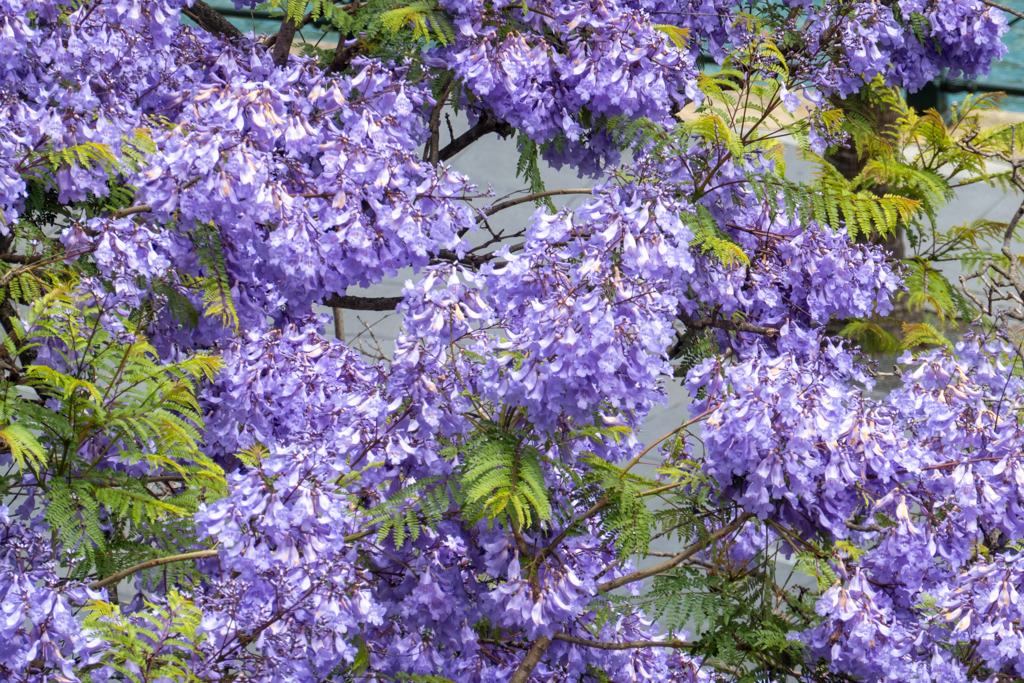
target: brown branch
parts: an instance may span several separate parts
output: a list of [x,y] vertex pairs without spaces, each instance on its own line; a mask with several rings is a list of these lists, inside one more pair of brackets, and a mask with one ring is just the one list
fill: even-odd
[[729,331],[755,333],[771,337],[776,336],[780,333],[777,328],[756,325],[745,322],[740,322],[708,316],[697,319],[692,318],[681,310],[678,317],[689,329],[695,329],[715,328]]
[[490,133],[495,132],[503,138],[508,137],[513,131],[511,124],[498,120],[491,112],[485,111],[476,125],[461,135],[441,150],[438,155],[439,161],[446,161],[465,149],[479,139]]
[[[359,9],[360,5],[359,0],[353,0],[343,5],[336,5],[335,9],[340,8],[350,14],[354,14]],[[269,48],[275,45],[279,35],[275,33],[263,39],[262,47]],[[307,25],[314,22],[312,12],[308,12],[304,17],[297,30],[300,30]]]
[[[148,486],[150,484],[184,483],[186,480],[183,475],[157,475],[155,476],[144,476],[139,479],[144,486]],[[99,481],[96,485],[106,488],[120,488],[124,482],[120,482],[115,480]]]
[[553,641],[546,636],[540,636],[532,645],[526,656],[509,680],[509,683],[527,683],[531,674]]
[[560,534],[538,554],[538,562],[554,553],[557,547],[567,536],[574,527],[582,522],[588,520],[607,507],[611,505],[610,501],[604,496],[582,515],[574,520],[564,528]]
[[376,533],[373,529],[366,530],[348,535],[345,536],[343,540],[347,543],[353,542],[361,539]]
[[286,65],[298,26],[295,21],[286,15],[282,22],[273,46],[273,61],[277,66],[282,67]]
[[[116,211],[112,214],[113,218],[117,219],[140,213],[145,213],[154,211],[152,205],[144,204],[124,208]],[[177,191],[181,193],[197,184],[202,179],[198,176],[179,187]]]
[[92,590],[98,590],[116,583],[129,576],[140,571],[176,562],[213,557],[219,554],[219,550],[204,550],[194,552],[175,555],[154,559],[138,564],[116,573],[104,579],[93,582],[88,586]]
[[155,476],[144,476],[142,481],[146,484],[150,483],[171,482],[185,482],[185,477],[181,475],[157,475]]
[[464,254],[461,258],[456,252],[446,249],[441,249],[431,263],[457,263],[474,268],[478,268],[485,263],[491,261],[494,257],[494,253],[480,254]]
[[[278,34],[276,33],[264,38],[263,45],[266,49],[274,46],[277,40]],[[302,21],[298,26],[296,30],[300,30],[307,25],[313,22],[312,14],[311,12],[306,14]]]
[[90,247],[74,252],[66,252],[60,255],[43,260],[39,259],[33,260],[29,264],[7,271],[0,279],[0,292],[16,278],[37,268],[59,262],[74,259],[78,257],[92,252],[95,247]]
[[552,196],[567,195],[593,195],[593,190],[589,188],[568,188],[545,191],[531,194],[502,202],[487,209],[482,211],[485,216],[489,216],[506,209],[525,203]]
[[365,297],[341,295],[335,294],[321,302],[323,305],[331,308],[368,311],[394,311],[402,301],[404,297]]
[[441,92],[432,111],[429,126],[430,136],[424,150],[423,160],[427,161],[436,166],[439,162],[440,118],[441,111],[453,88],[455,81],[453,73],[448,73]]
[[0,261],[17,264],[36,264],[44,258],[40,255],[31,255],[33,256],[16,254],[0,254]]
[[182,9],[183,13],[200,27],[210,33],[229,39],[241,39],[244,34],[221,14],[203,0],[195,0],[193,7]]
[[113,217],[119,219],[135,214],[150,212],[154,209],[151,205],[135,205],[137,206],[128,207],[114,212]]
[[606,650],[622,650],[652,647],[661,647],[681,649],[688,649],[695,646],[691,643],[680,641],[640,641],[614,642],[592,641],[575,637],[560,633],[555,633],[554,639],[582,646]]
[[340,43],[336,48],[331,63],[325,71],[326,76],[344,71],[366,45],[361,41],[356,41],[352,45],[342,48]]
[[643,570],[640,570],[604,583],[597,586],[597,592],[601,593],[610,591],[625,585],[657,575],[673,568],[702,550],[708,545],[713,544],[737,530],[748,520],[753,517],[753,513],[748,513],[743,514],[732,522],[711,534],[705,539],[699,540],[668,560]]
[[1011,14],[1019,18],[1024,19],[1024,13],[1012,9],[1006,6],[993,2],[990,0],[981,0],[983,4],[985,4],[989,6],[1003,11],[1004,12]]

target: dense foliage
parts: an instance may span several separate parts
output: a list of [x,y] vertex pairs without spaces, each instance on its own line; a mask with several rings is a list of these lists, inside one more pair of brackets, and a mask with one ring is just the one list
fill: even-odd
[[[1024,275],[1013,247],[1018,220],[938,229],[935,212],[963,185],[984,182],[1023,189],[1020,129],[981,129],[977,115],[992,99],[970,101],[951,122],[905,108],[898,89],[917,89],[942,71],[980,75],[1003,53],[1004,14],[978,0],[616,0],[276,2],[282,29],[272,38],[245,36],[186,0],[0,0],[0,322],[3,326],[0,494],[0,678],[6,681],[207,681],[600,682],[746,680],[998,681],[1023,679],[1024,385],[1014,321],[1024,321]],[[517,135],[527,193],[480,209],[487,180],[463,177],[444,162],[489,134]],[[334,338],[324,307],[398,311],[403,329],[389,357],[373,360]],[[684,381],[694,400],[677,429],[646,445],[635,436],[671,381]],[[545,161],[602,179],[578,209],[556,210],[537,170]],[[861,351],[870,347],[903,352],[889,397],[871,398],[877,372]],[[822,172],[811,184],[787,180],[780,139],[789,136]],[[538,211],[515,233],[492,229],[490,215],[535,200]],[[398,301],[357,294],[411,266],[415,273]],[[839,145],[852,146],[865,161],[856,177],[843,177],[824,160]],[[315,24],[341,40],[291,55],[295,32]],[[472,128],[442,146],[443,107],[467,113]],[[900,265],[874,242],[899,230],[913,253]],[[977,323],[954,347],[940,329],[951,320]],[[961,283],[950,283],[940,265],[955,258],[967,264]],[[664,558],[649,554],[652,541],[670,537],[679,548]],[[794,558],[807,582],[783,576],[779,558]],[[782,114],[800,108],[802,95],[813,113],[795,122]],[[877,111],[895,121],[879,133]]]

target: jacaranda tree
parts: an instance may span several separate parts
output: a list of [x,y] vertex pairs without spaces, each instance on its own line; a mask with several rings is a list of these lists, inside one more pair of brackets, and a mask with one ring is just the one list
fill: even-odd
[[[274,37],[243,36],[203,3],[184,0],[0,0],[0,321],[3,325],[0,490],[0,677],[5,681],[260,682],[638,682],[732,680],[1006,681],[1024,678],[1024,384],[1013,322],[1024,319],[1024,276],[1013,246],[1018,219],[938,230],[934,212],[960,185],[980,181],[1024,188],[1021,130],[980,128],[978,99],[955,111],[953,124],[905,108],[898,89],[915,90],[941,73],[982,75],[1003,52],[1004,12],[977,0],[364,0],[273,3],[283,22]],[[486,135],[516,135],[526,193],[500,203],[444,162]],[[334,338],[322,307],[398,311],[403,329],[389,358],[373,362]],[[555,210],[538,170],[546,162],[602,178],[577,210]],[[676,430],[645,444],[636,435],[671,381],[684,381],[694,400]],[[887,399],[870,398],[878,370],[863,354],[869,344],[906,349]],[[790,136],[822,173],[812,184],[786,180],[780,137]],[[852,145],[866,162],[858,178],[842,177],[823,160],[837,145]],[[408,267],[416,273],[396,300],[358,292]],[[532,220],[511,232],[491,226],[496,212],[537,201]],[[321,26],[338,47],[296,49],[295,33]],[[902,310],[933,315],[894,334],[884,319],[904,299]],[[900,229],[912,255],[897,264],[876,243]],[[975,325],[954,348],[938,328],[951,317]],[[469,117],[469,131],[450,137],[442,120],[445,106]],[[966,262],[962,283],[949,283],[937,264],[953,258]],[[814,110],[796,123],[776,116],[802,99]],[[788,580],[775,566],[779,557],[794,557],[804,578]],[[677,544],[668,557],[648,556],[653,538]],[[897,122],[878,131],[878,110]]]

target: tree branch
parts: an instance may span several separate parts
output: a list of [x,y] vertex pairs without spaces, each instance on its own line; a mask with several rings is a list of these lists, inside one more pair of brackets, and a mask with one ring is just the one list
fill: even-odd
[[485,216],[489,216],[506,209],[525,203],[552,196],[567,195],[577,195],[582,194],[589,195],[593,195],[593,190],[589,188],[566,188],[533,193],[525,196],[505,201],[491,207],[481,212]]
[[211,549],[153,559],[133,566],[112,575],[104,579],[93,582],[88,587],[93,590],[98,590],[116,583],[129,576],[140,571],[176,562],[217,556],[220,551]]
[[363,48],[364,44],[362,41],[357,41],[346,47],[342,47],[340,43],[336,48],[331,63],[326,70],[324,74],[329,75],[344,71]]
[[404,297],[372,297],[344,296],[336,294],[322,301],[322,305],[332,308],[337,308],[353,310],[374,311],[394,311],[402,301]]
[[182,12],[203,29],[210,33],[232,40],[242,38],[244,34],[211,6],[202,0],[196,0],[191,8],[184,8]]
[[983,4],[984,4],[1020,18],[1024,19],[1024,13],[1014,10],[1006,6],[997,3],[990,0],[981,0]]
[[611,505],[610,501],[604,496],[582,515],[566,525],[560,534],[550,543],[539,552],[537,560],[541,560],[554,553],[555,548],[563,541],[571,530],[578,524],[591,518],[602,510]]
[[442,249],[438,251],[436,258],[431,260],[432,263],[440,263],[444,262],[451,263],[457,263],[474,268],[478,268],[485,263],[491,261],[494,257],[494,253],[478,254],[465,253],[461,258],[456,252],[446,249]]
[[[274,46],[277,40],[278,34],[269,35],[262,43],[265,48],[269,48]],[[297,30],[300,30],[307,25],[313,23],[312,12],[306,14],[302,21],[297,27]]]
[[282,22],[273,46],[273,61],[277,66],[282,67],[286,65],[298,26],[295,21],[286,16]]
[[509,680],[509,683],[527,683],[532,672],[540,661],[552,642],[552,640],[546,636],[540,636],[532,645],[526,656]]
[[438,155],[439,161],[446,161],[465,149],[477,140],[490,133],[494,132],[504,138],[510,135],[513,130],[511,125],[503,121],[498,120],[494,115],[485,110],[478,123],[441,150]]
[[8,263],[21,264],[27,265],[37,263],[43,260],[43,255],[32,255],[10,254],[4,253],[0,255],[0,261]]
[[455,81],[453,72],[446,77],[444,85],[431,114],[429,126],[430,136],[424,150],[423,160],[428,161],[435,166],[439,163],[440,115],[442,109],[453,88]]
[[578,638],[560,633],[555,633],[554,639],[582,646],[606,650],[623,650],[650,647],[661,647],[681,649],[693,648],[693,644],[682,641],[642,641],[612,642],[594,641]]
[[150,212],[154,209],[151,205],[135,205],[137,206],[128,207],[114,212],[113,217],[117,219],[123,218],[134,214]]
[[692,318],[681,310],[677,317],[690,329],[696,329],[715,328],[729,331],[755,333],[771,337],[776,336],[780,333],[777,328],[756,325],[745,322],[740,322],[714,317],[704,317],[697,319]]
[[753,517],[753,513],[748,512],[743,514],[734,521],[709,535],[706,539],[699,540],[670,559],[646,569],[635,572],[604,583],[597,586],[597,592],[601,593],[610,591],[622,586],[651,577],[671,569],[703,549],[708,545],[715,543],[737,530],[748,520]]

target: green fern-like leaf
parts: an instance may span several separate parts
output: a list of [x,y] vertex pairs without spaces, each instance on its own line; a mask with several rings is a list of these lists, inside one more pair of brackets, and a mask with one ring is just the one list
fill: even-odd
[[426,0],[417,0],[407,5],[392,8],[379,14],[379,20],[385,30],[389,31],[393,35],[408,25],[412,30],[412,40],[420,39],[429,40],[433,35],[443,46],[454,40],[454,32],[447,20],[438,10],[436,3]]
[[901,341],[894,335],[886,330],[876,323],[863,320],[849,321],[840,332],[840,336],[850,339],[858,343],[869,353],[883,353],[889,355],[896,355],[903,347]]
[[907,348],[912,348],[923,345],[933,345],[952,348],[952,343],[934,327],[927,323],[904,323],[902,345]]
[[[81,579],[90,574],[108,575],[137,559],[169,554],[195,546],[195,528],[188,534],[162,532],[194,513],[200,503],[226,493],[223,470],[199,449],[202,415],[196,396],[200,382],[210,381],[219,369],[219,358],[198,353],[179,363],[163,363],[153,347],[139,335],[133,343],[116,337],[98,323],[99,312],[89,295],[66,284],[54,287],[29,307],[21,331],[26,346],[50,339],[60,342],[52,346],[64,355],[63,371],[48,365],[29,365],[22,368],[25,381],[43,395],[59,399],[57,408],[26,401],[10,391],[0,423],[9,425],[0,432],[19,467],[45,484],[46,519],[73,560],[73,574]],[[142,466],[148,477],[133,477],[120,470],[96,466],[108,462]],[[142,536],[149,545],[125,540]],[[152,480],[169,482],[151,489]]]
[[[527,182],[530,192],[534,194],[544,192],[546,188],[540,173],[539,154],[538,145],[521,132],[517,141],[521,153],[517,163],[516,178],[522,177]],[[537,200],[537,205],[546,205],[550,211],[555,212],[555,206],[550,198]]]
[[646,556],[649,546],[654,517],[641,493],[645,490],[656,488],[659,482],[634,474],[625,472],[620,468],[597,457],[588,457],[584,459],[591,470],[583,480],[596,486],[606,500],[610,503],[600,520],[601,531],[612,539],[620,555],[625,558],[635,554]]
[[551,519],[551,508],[538,449],[525,436],[493,427],[482,429],[457,450],[462,458],[462,468],[458,486],[464,514],[470,520],[507,520],[514,529],[522,529]]
[[170,591],[165,604],[147,603],[147,610],[131,615],[123,614],[118,605],[100,601],[92,601],[85,607],[83,625],[86,631],[109,644],[100,654],[102,663],[112,668],[126,680],[138,683],[161,680],[178,681],[182,683],[197,683],[201,680],[193,672],[201,656],[200,648],[206,637],[200,631],[202,613],[192,602],[175,591]]
[[707,208],[702,205],[697,205],[695,213],[680,216],[690,227],[694,235],[692,244],[700,249],[702,253],[710,253],[721,262],[727,266],[742,265],[749,263],[749,258],[740,246],[718,227],[718,223]]
[[234,304],[219,231],[214,225],[201,225],[193,233],[193,239],[200,262],[206,269],[206,275],[198,281],[202,292],[205,308],[204,315],[219,317],[224,325],[233,328],[238,328],[239,320]]
[[367,511],[367,526],[377,526],[377,540],[380,544],[391,535],[393,545],[397,548],[402,547],[407,540],[414,541],[418,539],[424,528],[435,528],[442,516],[450,508],[450,497],[446,481],[441,477],[429,477],[404,486],[383,502]]
[[684,27],[680,27],[664,24],[657,24],[652,27],[667,35],[674,46],[681,50],[686,50],[690,36],[690,30]]

